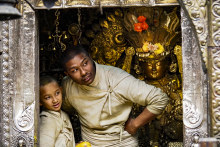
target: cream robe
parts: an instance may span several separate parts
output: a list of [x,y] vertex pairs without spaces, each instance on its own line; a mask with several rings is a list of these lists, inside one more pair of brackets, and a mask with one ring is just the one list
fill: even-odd
[[40,115],[40,147],[75,147],[75,141],[72,126],[68,116],[65,112],[61,111],[62,112],[50,111],[42,111]]
[[[93,147],[97,146],[101,147],[106,146],[125,146],[125,144],[131,146],[137,146],[137,142],[134,136],[132,136],[124,130],[124,125],[128,118],[132,107],[133,103],[137,103],[143,106],[146,106],[149,111],[155,114],[160,114],[163,110],[167,104],[169,99],[166,94],[161,91],[161,89],[155,87],[147,84],[145,82],[135,78],[131,75],[119,68],[111,66],[101,65],[96,63],[96,73],[94,81],[88,86],[86,85],[80,85],[76,83],[68,77],[65,77],[63,83],[63,93],[65,98],[63,103],[63,107],[66,111],[70,112],[73,106],[77,111],[80,119],[82,130],[82,136],[85,141],[90,141]],[[131,140],[130,144],[126,144]]]

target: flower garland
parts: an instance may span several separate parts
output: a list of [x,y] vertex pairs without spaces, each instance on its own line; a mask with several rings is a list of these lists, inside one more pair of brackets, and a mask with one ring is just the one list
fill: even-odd
[[138,22],[139,23],[135,23],[134,26],[134,30],[137,32],[142,32],[143,30],[147,30],[149,26],[146,22],[146,17],[142,16],[140,16],[137,18]]
[[[137,51],[137,52],[148,53],[148,57],[150,58],[154,58],[153,57],[158,55],[164,52],[165,51],[163,45],[162,45],[159,43],[157,43],[153,44],[147,41],[145,43],[144,41],[142,48],[138,48]],[[139,23],[135,23],[134,26],[134,30],[137,32],[141,32],[148,29],[149,27],[149,26],[146,22],[146,17],[144,16],[140,16],[137,18],[138,22]]]

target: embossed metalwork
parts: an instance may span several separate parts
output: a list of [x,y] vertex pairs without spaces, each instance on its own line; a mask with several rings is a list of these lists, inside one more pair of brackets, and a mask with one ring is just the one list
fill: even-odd
[[67,0],[66,3],[67,6],[76,5],[91,5],[91,4],[90,0]]
[[[143,5],[148,6],[159,6],[164,5],[162,6],[178,5],[178,4],[177,0],[58,0],[52,8],[52,9],[61,8],[69,8],[88,7],[98,7],[102,8],[102,6],[106,7],[110,7],[114,6],[118,7],[131,6],[139,6]],[[44,5],[42,0],[29,0],[31,4],[36,8],[34,9],[46,9],[46,7]]]
[[13,147],[33,147],[34,145],[30,143],[28,139],[29,139],[29,136],[25,133],[21,132],[17,135],[15,135],[13,141],[12,140]]
[[211,32],[212,30],[211,34],[212,32],[211,36],[212,35],[211,39],[215,47],[216,46],[220,46],[220,0],[213,0],[213,2],[211,6],[212,18],[211,16],[212,20],[211,18],[212,22],[212,29]]
[[116,5],[120,4],[120,0],[95,0],[94,4],[99,5]]
[[203,70],[202,69],[202,62],[199,46],[197,43],[195,38],[196,36],[193,30],[190,22],[183,11],[181,11],[181,15],[182,43],[182,50],[183,78],[183,111],[184,133],[185,131],[184,138],[184,146],[191,146],[193,142],[195,142],[196,141],[192,140],[196,133],[201,138],[206,137],[208,132],[207,127],[207,123],[204,121],[207,120],[207,114],[204,112],[207,112],[207,101],[206,96],[207,98],[207,91],[206,93],[207,87],[206,76]]
[[155,0],[155,3],[162,4],[163,4],[166,3],[164,4],[169,3],[178,3],[178,1],[176,0]]
[[10,63],[11,61],[9,53],[9,21],[6,21],[2,23],[2,47],[3,45],[2,52],[3,50],[2,55],[3,59],[2,64],[2,82],[3,80],[2,87],[2,108],[3,112],[2,117],[2,125],[3,123],[2,130],[3,135],[2,138],[2,145],[6,147],[9,147],[10,145],[10,125],[11,107],[10,98],[12,93],[10,86],[12,83],[12,81],[10,75]]
[[[183,102],[184,118],[183,116],[184,124],[184,146],[188,147],[197,142],[195,138],[200,138],[208,136],[209,131],[207,129],[207,106],[206,108],[207,88],[205,74],[201,68],[201,63],[199,51],[203,52],[202,58],[207,62],[207,44],[206,40],[209,39],[212,41],[211,45],[219,46],[219,5],[220,1],[218,0],[209,1],[211,4],[212,22],[209,24],[213,26],[208,26],[207,21],[208,12],[207,9],[207,1],[203,0],[185,0],[183,1],[179,0],[179,2],[184,9],[188,12],[193,23],[197,34],[192,34],[193,29],[188,26],[192,26],[186,18],[187,13],[182,14],[182,32],[183,44],[182,48],[183,56]],[[2,79],[2,113],[1,124],[2,138],[1,142],[3,146],[17,146],[21,144],[29,146],[33,146],[34,143],[33,136],[36,127],[30,129],[26,132],[22,131],[13,124],[11,116],[12,112],[14,113],[15,109],[12,110],[12,104],[10,103],[12,100],[21,98],[25,100],[30,99],[30,101],[22,103],[28,104],[24,107],[17,106],[16,110],[24,110],[33,103],[34,96],[35,96],[34,92],[27,87],[37,86],[39,84],[28,82],[28,78],[37,79],[38,71],[32,69],[32,74],[28,73],[20,77],[16,77],[19,72],[20,63],[14,64],[16,62],[20,62],[20,57],[22,58],[22,62],[21,66],[25,66],[28,65],[27,68],[22,67],[22,74],[29,70],[28,68],[31,62],[38,62],[32,55],[36,53],[33,49],[34,43],[38,43],[37,38],[38,36],[35,31],[37,26],[34,26],[35,12],[34,12],[25,6],[22,22],[16,21],[2,22],[1,34],[2,36],[2,71],[0,71],[0,75]],[[209,60],[213,57],[212,71],[210,73],[212,82],[210,87],[212,87],[214,96],[211,102],[213,107],[213,135],[219,139],[219,69],[219,48],[214,48],[210,50],[211,54]],[[15,85],[18,85],[24,83],[24,97],[19,97],[14,93],[21,92],[21,89],[14,90]],[[77,7],[75,5],[67,6],[67,0],[60,0],[58,5],[54,6],[53,8]],[[36,4],[35,9],[45,8],[42,4],[40,0],[30,0],[32,4]],[[91,4],[87,7],[97,7],[100,5],[94,0],[90,0]],[[148,6],[157,6],[153,1],[142,0],[143,3],[148,3]],[[10,37],[14,32],[12,31],[20,31],[19,37]],[[121,4],[126,4],[126,0],[115,1],[121,6]],[[19,57],[15,53],[24,48]],[[11,27],[14,29],[9,29],[12,24],[16,24],[20,27]],[[208,33],[208,27],[211,27],[212,35]],[[134,2],[127,5],[134,6],[138,4]],[[20,39],[18,38],[26,35],[26,37]],[[209,34],[211,38],[206,38]],[[27,52],[29,48],[31,52]],[[28,61],[24,65],[24,61]],[[12,138],[12,142],[10,142],[10,138]],[[32,44],[27,43],[32,41]],[[142,2],[138,0],[135,2]],[[14,70],[15,67],[19,69]],[[82,5],[83,8],[86,5]]]
[[116,5],[120,4],[120,0],[96,0],[95,3],[96,4],[109,5],[114,5],[112,4]]
[[135,54],[135,49],[133,47],[129,47],[125,49],[126,56],[124,62],[123,67],[122,65],[122,69],[128,72],[129,74],[131,69],[132,58]]
[[33,126],[34,124],[34,120],[33,115],[34,117],[35,102],[34,102],[29,106],[27,106],[29,107],[22,112],[22,113],[17,115],[15,119],[15,126],[21,131],[26,131],[30,130]]
[[37,63],[35,49],[36,45],[35,44],[37,39],[36,30],[35,13],[27,3],[23,3],[23,19],[18,20],[14,21],[5,22],[4,25],[3,35],[4,45],[4,54],[3,56],[5,60],[3,66],[5,74],[4,81],[5,85],[3,89],[5,90],[5,94],[3,96],[3,115],[8,117],[5,117],[5,122],[3,135],[4,137],[3,146],[19,146],[19,144],[23,144],[23,146],[34,146],[34,137],[37,132],[37,127],[33,127],[35,123],[38,123],[35,119],[37,115],[35,105],[35,99],[38,100],[38,89],[35,85],[38,77],[35,67]]
[[107,15],[107,19],[102,21],[101,24],[102,29],[103,27],[103,31],[96,35],[91,44],[91,48],[92,52],[91,54],[93,59],[99,63],[109,65],[116,66],[116,64],[118,60],[121,56],[121,54],[125,51],[127,42],[125,39],[124,33],[124,29],[122,20],[123,16],[123,14],[120,9],[116,10],[115,9],[115,13]]
[[183,71],[182,64],[182,47],[178,45],[176,45],[174,49],[174,54],[176,55],[178,63],[179,71],[179,72],[181,75],[181,80],[182,78]]
[[202,56],[207,68],[207,49],[208,43],[207,45],[208,33],[208,22],[207,1],[205,0],[182,0],[184,1],[179,0],[179,2],[183,9],[185,10],[186,14],[189,14],[189,16],[191,19],[191,20],[195,27],[194,29],[196,30],[196,39],[198,38],[200,50],[202,51]]
[[124,4],[140,4],[149,3],[149,0],[148,1],[138,0],[124,0]]
[[216,139],[220,140],[220,129],[219,131],[220,125],[220,76],[220,57],[219,59],[220,53],[220,47],[209,47],[210,57],[212,57],[212,59],[209,65],[211,67],[210,72],[213,75],[210,75],[210,81],[211,85],[210,86],[212,90],[211,95],[211,100],[210,100],[212,108],[211,107],[212,123],[212,136],[218,138]]

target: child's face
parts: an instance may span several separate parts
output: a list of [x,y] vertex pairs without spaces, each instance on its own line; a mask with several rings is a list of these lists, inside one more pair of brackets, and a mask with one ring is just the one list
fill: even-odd
[[56,82],[52,82],[40,87],[40,105],[49,110],[56,111],[60,111],[61,106],[62,102],[62,93],[61,89],[57,83]]

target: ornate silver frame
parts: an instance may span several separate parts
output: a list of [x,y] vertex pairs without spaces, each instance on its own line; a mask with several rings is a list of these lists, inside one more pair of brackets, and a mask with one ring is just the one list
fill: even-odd
[[[179,0],[179,4],[182,8],[181,15],[182,41],[183,87],[183,111],[184,133],[184,146],[188,147],[198,142],[198,138],[204,138],[209,136],[214,137],[220,140],[220,118],[220,75],[220,36],[220,31],[219,27],[220,17],[220,0],[213,0],[209,1],[203,0]],[[22,10],[23,18],[18,20],[4,21],[0,22],[0,80],[0,111],[0,146],[4,147],[24,145],[28,146],[38,146],[38,118],[39,76],[38,29],[38,25],[35,11],[25,1],[20,0],[20,10]],[[53,8],[99,7],[100,8],[108,6],[110,0],[102,0],[103,4],[98,0],[81,0],[77,2],[73,0],[60,0]],[[163,0],[111,0],[111,7],[118,6],[124,7],[129,6],[149,6],[172,5],[178,5],[178,3],[163,3]],[[41,0],[28,0],[34,9],[47,9],[40,5]]]

